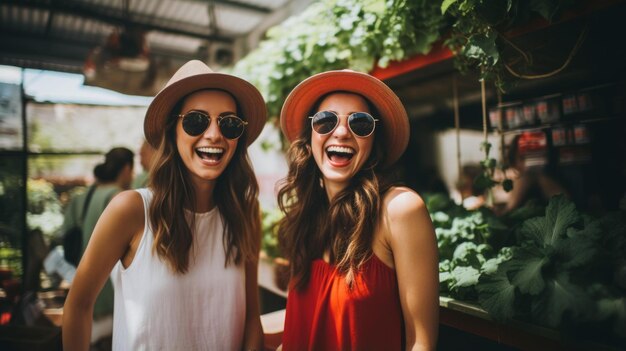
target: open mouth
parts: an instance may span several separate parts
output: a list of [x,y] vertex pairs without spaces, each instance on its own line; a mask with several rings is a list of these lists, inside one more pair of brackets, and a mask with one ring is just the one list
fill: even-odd
[[224,154],[224,150],[223,148],[213,147],[200,147],[195,149],[196,154],[202,159],[205,160],[213,162],[219,162],[223,156]]
[[343,146],[330,146],[326,148],[326,153],[331,162],[338,164],[346,164],[352,159],[355,154],[355,150],[349,147]]

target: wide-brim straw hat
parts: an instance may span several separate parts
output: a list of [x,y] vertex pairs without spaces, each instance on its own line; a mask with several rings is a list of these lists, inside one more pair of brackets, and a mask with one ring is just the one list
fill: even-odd
[[407,113],[399,98],[387,85],[378,79],[368,74],[349,70],[338,70],[319,73],[308,78],[296,86],[287,97],[281,111],[280,118],[281,130],[291,143],[300,135],[303,129],[310,124],[308,117],[315,103],[323,96],[332,92],[338,91],[354,93],[362,96],[375,106],[379,115],[374,117],[379,119],[375,130],[379,136],[381,131],[384,139],[383,151],[385,155],[383,166],[388,167],[397,161],[405,150],[408,144],[410,131]]
[[196,91],[208,89],[218,89],[230,93],[235,99],[239,108],[238,115],[248,123],[245,130],[247,145],[251,144],[260,134],[267,120],[267,113],[264,99],[258,90],[251,83],[232,75],[215,72],[200,60],[192,60],[183,65],[172,77],[161,91],[154,98],[147,110],[144,122],[144,132],[146,139],[154,148],[158,148],[165,127],[175,105],[184,97]]

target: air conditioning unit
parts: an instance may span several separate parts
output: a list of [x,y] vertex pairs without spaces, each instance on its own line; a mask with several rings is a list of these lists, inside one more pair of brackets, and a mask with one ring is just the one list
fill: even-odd
[[156,72],[156,66],[150,55],[145,38],[145,33],[141,30],[130,28],[124,28],[121,32],[117,30],[110,34],[104,44],[93,49],[88,56],[84,66],[85,84],[113,90],[126,94],[151,96],[158,92],[155,82]]
[[203,61],[214,70],[218,71],[222,68],[232,66],[236,61],[234,46],[231,44],[225,43],[213,42],[206,45],[200,46],[198,49],[198,58]]

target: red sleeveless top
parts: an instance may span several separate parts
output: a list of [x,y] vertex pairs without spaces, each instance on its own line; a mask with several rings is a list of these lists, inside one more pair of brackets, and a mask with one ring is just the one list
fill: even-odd
[[363,264],[352,289],[348,288],[344,277],[337,272],[335,267],[320,259],[313,260],[311,270],[311,276],[307,286],[302,290],[290,289],[288,296],[283,337],[283,351],[298,350],[402,350],[404,342],[404,326],[395,271],[383,263],[375,254]]

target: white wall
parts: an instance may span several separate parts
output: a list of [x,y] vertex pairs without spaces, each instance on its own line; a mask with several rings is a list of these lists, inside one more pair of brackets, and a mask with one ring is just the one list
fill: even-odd
[[[458,178],[456,130],[452,129],[435,133],[435,145],[434,147],[436,168],[450,191],[453,193],[455,188],[455,184]],[[465,130],[460,130],[461,162],[461,166],[468,164],[477,164],[484,159],[484,152],[480,147],[484,139],[483,131]],[[500,140],[500,136],[494,133],[490,133],[487,138],[492,145],[489,157],[494,158],[500,162],[501,158]]]

